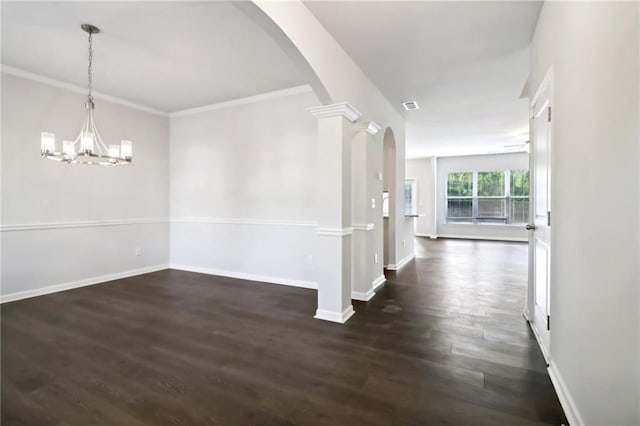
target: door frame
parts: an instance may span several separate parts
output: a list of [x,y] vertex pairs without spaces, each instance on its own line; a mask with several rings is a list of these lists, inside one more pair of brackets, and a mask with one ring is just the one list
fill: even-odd
[[[553,211],[554,200],[553,179],[553,174],[555,135],[555,116],[554,68],[552,64],[542,81],[537,88],[535,94],[530,100],[528,108],[529,112],[530,147],[532,147],[535,139],[533,122],[535,113],[534,108],[543,94],[548,93],[548,104],[551,109],[551,118],[549,124],[548,177],[548,211]],[[529,231],[528,240],[528,258],[529,262],[528,275],[527,302],[524,315],[530,325],[547,364],[550,365],[551,327],[549,329],[549,337],[547,346],[543,345],[543,340],[533,323],[535,306],[535,267],[534,262],[535,240],[531,231]],[[534,150],[530,150],[529,164],[530,178],[530,188],[529,223],[533,223],[535,219],[534,201],[532,202],[535,192],[532,188],[535,183],[535,169],[534,165],[535,157]],[[549,281],[547,297],[548,315],[552,317],[551,310],[553,297],[554,265],[551,260],[553,256],[549,255]],[[549,231],[549,252],[553,254],[553,233],[554,215],[551,213]]]

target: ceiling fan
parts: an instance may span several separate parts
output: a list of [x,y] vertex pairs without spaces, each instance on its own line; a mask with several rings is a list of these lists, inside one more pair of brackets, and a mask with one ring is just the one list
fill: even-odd
[[522,143],[509,145],[504,145],[504,152],[514,152],[525,151],[529,152],[529,140],[526,141]]

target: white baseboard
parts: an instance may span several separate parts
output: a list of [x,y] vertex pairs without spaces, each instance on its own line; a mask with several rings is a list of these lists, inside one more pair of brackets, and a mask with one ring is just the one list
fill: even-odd
[[352,296],[351,296],[353,300],[363,301],[365,302],[371,300],[375,294],[375,292],[373,288],[370,289],[370,290],[366,292],[362,292],[352,291]]
[[523,315],[528,322],[529,326],[535,337],[539,348],[540,348],[541,352],[546,363],[548,366],[550,363],[550,359],[549,354],[547,350],[542,342],[542,339],[539,333],[529,316],[529,311],[524,311]]
[[389,270],[398,270],[410,261],[415,257],[415,253],[410,253],[409,255],[396,264],[390,264],[385,267]]
[[569,392],[567,387],[555,365],[553,363],[548,366],[548,372],[561,404],[570,426],[582,426],[585,424],[577,408],[574,401]]
[[177,264],[170,264],[170,269],[182,270],[183,271],[193,272],[239,279],[276,284],[313,289],[317,290],[318,286],[316,282],[278,277],[268,276],[248,273],[201,267]]
[[372,283],[372,287],[374,291],[376,290],[385,283],[386,279],[384,275],[381,275],[381,276],[375,279]]
[[349,318],[355,314],[352,305],[350,305],[342,312],[337,312],[329,311],[318,309],[314,318],[333,322],[340,323],[345,323]]
[[49,286],[36,289],[17,292],[7,294],[0,297],[0,303],[5,303],[14,301],[43,295],[67,290],[96,284],[148,273],[155,272],[161,270],[168,269],[169,265],[163,264],[115,273],[76,281]]
[[432,239],[437,239],[438,237],[438,235],[432,234],[420,234],[416,233],[415,236],[418,237],[422,237]]
[[371,289],[365,293],[366,292],[360,292],[352,291],[352,299],[360,301],[369,301],[375,296],[375,292],[386,280],[385,276],[381,274],[381,276],[375,279],[371,284]]
[[528,240],[527,238],[507,237],[479,236],[477,235],[470,235],[448,234],[438,234],[437,238],[465,239],[476,240],[504,241],[513,242],[527,242]]

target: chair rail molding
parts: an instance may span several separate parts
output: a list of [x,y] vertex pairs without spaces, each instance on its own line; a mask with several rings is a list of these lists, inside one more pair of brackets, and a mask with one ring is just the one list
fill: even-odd
[[206,217],[176,217],[170,219],[170,223],[193,223],[216,224],[250,225],[265,226],[279,226],[316,227],[317,223],[313,221],[283,220],[263,219],[240,219],[228,218]]
[[316,227],[316,234],[320,236],[337,236],[342,237],[352,235],[353,231],[353,227],[342,228],[320,227]]
[[354,224],[352,225],[352,229],[355,231],[369,231],[373,230],[375,226],[374,223],[367,223],[365,224]]
[[57,229],[86,228],[106,226],[121,226],[149,224],[169,223],[169,218],[135,218],[133,219],[97,220],[89,221],[50,222],[44,223],[22,224],[8,224],[0,226],[0,232],[31,231],[40,230]]

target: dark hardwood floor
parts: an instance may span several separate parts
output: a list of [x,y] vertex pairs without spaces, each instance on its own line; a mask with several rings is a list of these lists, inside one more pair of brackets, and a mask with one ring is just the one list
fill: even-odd
[[316,291],[169,270],[1,305],[2,425],[287,425],[525,425],[566,423],[534,339],[522,317],[526,286],[526,244],[422,239],[417,240],[417,258],[396,274],[388,273],[388,282],[369,303],[354,302],[356,313],[344,326],[314,319]]

